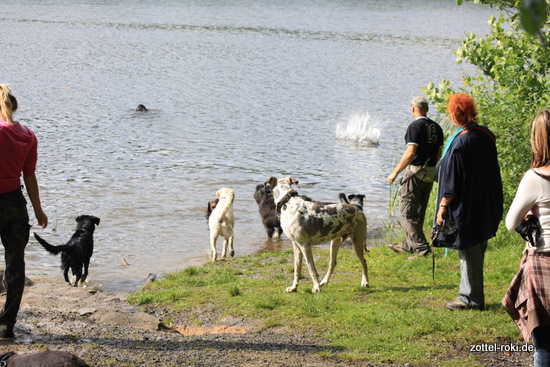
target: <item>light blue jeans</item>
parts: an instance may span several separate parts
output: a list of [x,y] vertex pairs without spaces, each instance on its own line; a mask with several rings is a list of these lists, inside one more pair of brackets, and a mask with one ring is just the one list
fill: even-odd
[[484,285],[483,276],[484,258],[487,247],[487,240],[464,250],[458,250],[458,254],[461,261],[461,278],[459,291],[460,295],[458,299],[462,302],[472,307],[477,307],[484,308],[485,304],[484,297]]

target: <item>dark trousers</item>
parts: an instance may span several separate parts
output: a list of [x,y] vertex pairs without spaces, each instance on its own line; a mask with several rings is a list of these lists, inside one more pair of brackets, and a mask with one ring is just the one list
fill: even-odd
[[423,229],[426,210],[433,184],[433,182],[424,182],[423,177],[424,171],[413,173],[408,168],[404,171],[401,183],[400,192],[401,201],[400,208],[400,221],[405,234],[404,240],[400,246],[403,250],[422,256],[430,252],[430,246],[427,240]]
[[0,315],[0,325],[6,325],[8,328],[12,328],[16,321],[17,314],[19,310],[23,294],[25,282],[25,267],[24,254],[25,248],[28,242],[30,229],[28,212],[26,206],[26,201],[20,189],[14,191],[0,194],[0,236],[5,252],[5,261],[4,284],[6,291],[6,299],[3,311]]
[[546,326],[538,326],[533,330],[532,335],[532,339],[535,349],[534,362],[534,366],[537,367],[550,366],[550,327]]

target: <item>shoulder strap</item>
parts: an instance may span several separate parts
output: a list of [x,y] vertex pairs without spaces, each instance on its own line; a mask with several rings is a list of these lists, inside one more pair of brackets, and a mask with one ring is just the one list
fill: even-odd
[[548,176],[536,171],[535,169],[532,169],[533,172],[542,178],[548,180],[550,180],[550,176]]
[[468,128],[461,131],[458,135],[461,135],[471,130],[477,130],[482,131],[488,135],[493,141],[494,142],[496,142],[496,140],[495,136],[486,129],[480,126],[471,126],[473,127],[468,127]]

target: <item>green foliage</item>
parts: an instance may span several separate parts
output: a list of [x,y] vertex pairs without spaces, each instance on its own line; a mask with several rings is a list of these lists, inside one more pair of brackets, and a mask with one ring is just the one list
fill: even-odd
[[[488,4],[500,10],[506,10],[509,12],[519,14],[522,26],[530,35],[539,37],[543,45],[546,45],[548,37],[544,35],[542,30],[547,21],[550,10],[550,4],[549,0],[472,0],[476,3]],[[462,5],[464,0],[457,0],[457,5]]]
[[[456,89],[445,79],[437,86],[432,82],[422,89],[436,105],[440,112],[445,112],[445,107],[450,94],[461,91],[470,94],[478,103],[480,123],[488,126],[496,134],[504,189],[506,210],[513,198],[522,174],[529,167],[531,154],[530,149],[529,123],[536,113],[545,108],[550,108],[550,79],[547,73],[550,52],[536,38],[522,30],[517,12],[497,17],[492,16],[488,22],[490,33],[484,37],[478,37],[472,33],[467,35],[460,48],[456,51],[457,63],[467,62],[477,67],[477,75],[463,75],[463,85]],[[545,31],[545,37],[549,36],[549,31]]]
[[532,35],[540,35],[540,29],[545,23],[547,19],[547,9],[548,5],[546,0],[522,0],[520,8],[521,20],[522,25],[526,31]]

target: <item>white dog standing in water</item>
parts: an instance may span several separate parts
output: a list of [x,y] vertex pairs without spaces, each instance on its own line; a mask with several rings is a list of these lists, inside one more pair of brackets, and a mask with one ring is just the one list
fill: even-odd
[[228,249],[231,257],[234,257],[233,240],[234,234],[233,230],[234,224],[233,203],[234,199],[234,191],[229,188],[223,188],[217,191],[216,195],[219,199],[218,203],[211,213],[209,218],[210,238],[212,260],[213,262],[217,260],[216,242],[218,237],[221,236],[224,238],[223,247],[221,258],[225,258]]

